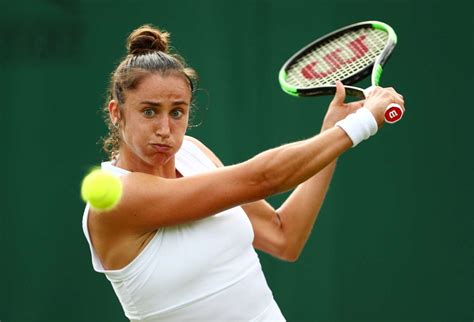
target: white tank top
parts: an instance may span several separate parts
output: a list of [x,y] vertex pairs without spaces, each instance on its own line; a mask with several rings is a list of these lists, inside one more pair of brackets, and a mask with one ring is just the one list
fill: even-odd
[[[206,218],[175,226],[159,228],[152,239],[136,258],[124,268],[117,270],[105,270],[95,252],[91,242],[87,226],[89,206],[87,204],[83,217],[83,230],[90,247],[94,270],[105,274],[111,283],[127,317],[133,321],[285,321],[266,282],[258,257],[252,245],[254,236],[250,221],[241,207],[236,207]],[[184,176],[190,176],[217,168],[212,162],[197,146],[185,139],[175,158],[176,169]],[[103,162],[102,169],[119,176],[129,172],[115,166],[110,162]],[[188,206],[192,208],[192,200]]]

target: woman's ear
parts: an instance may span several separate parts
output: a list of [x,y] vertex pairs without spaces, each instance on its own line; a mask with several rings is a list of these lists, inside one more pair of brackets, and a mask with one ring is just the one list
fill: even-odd
[[108,105],[109,115],[110,118],[112,122],[115,126],[118,126],[121,119],[121,112],[117,101],[115,100],[111,100]]

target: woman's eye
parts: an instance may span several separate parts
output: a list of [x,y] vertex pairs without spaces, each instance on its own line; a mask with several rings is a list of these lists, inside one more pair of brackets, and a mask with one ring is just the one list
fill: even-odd
[[173,110],[171,113],[173,118],[177,119],[181,117],[183,114],[183,112],[179,110]]
[[152,109],[147,109],[143,111],[145,117],[153,117],[155,115],[155,111]]

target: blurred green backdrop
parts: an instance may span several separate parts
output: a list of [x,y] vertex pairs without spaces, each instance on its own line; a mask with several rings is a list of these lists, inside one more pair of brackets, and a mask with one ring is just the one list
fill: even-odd
[[[377,136],[341,157],[329,194],[307,246],[298,262],[290,265],[260,253],[264,270],[275,297],[288,321],[472,321],[474,317],[473,270],[473,214],[468,199],[473,193],[471,102],[473,41],[471,8],[467,1],[349,0],[312,1],[248,0],[242,1],[194,0],[97,0],[1,1],[0,20],[0,134],[2,139],[0,241],[0,318],[2,322],[37,321],[126,321],[109,281],[93,271],[88,247],[81,231],[81,219],[84,205],[79,196],[80,181],[87,169],[104,159],[97,141],[105,132],[100,112],[109,74],[125,52],[124,43],[129,31],[142,24],[152,23],[171,32],[173,45],[200,74],[196,121],[203,124],[188,133],[205,142],[227,165],[243,161],[266,149],[317,134],[330,98],[299,99],[283,94],[277,82],[278,69],[294,51],[314,38],[347,24],[365,20],[380,20],[394,26],[400,41],[385,69],[383,85],[396,87],[405,97],[408,110],[403,121],[395,126],[385,126]],[[270,202],[278,207],[285,195],[271,198]]]

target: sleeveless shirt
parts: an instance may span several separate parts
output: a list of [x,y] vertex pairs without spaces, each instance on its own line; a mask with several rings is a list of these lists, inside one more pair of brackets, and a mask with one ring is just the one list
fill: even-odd
[[[246,214],[241,207],[232,208],[206,218],[182,224],[157,229],[155,235],[135,259],[123,268],[116,270],[105,270],[93,248],[88,229],[89,204],[87,204],[83,216],[83,231],[89,244],[94,270],[104,274],[111,283],[126,315],[131,321],[286,321],[276,303],[264,277],[258,256],[252,245],[254,236],[252,226]],[[185,139],[182,146],[175,156],[176,169],[184,176],[190,176],[215,169],[214,163],[194,143]],[[117,167],[110,162],[102,162],[102,169],[119,177],[130,172]],[[192,207],[191,200],[188,207]]]

